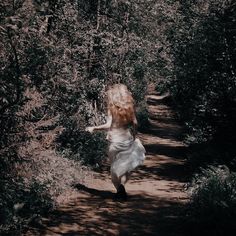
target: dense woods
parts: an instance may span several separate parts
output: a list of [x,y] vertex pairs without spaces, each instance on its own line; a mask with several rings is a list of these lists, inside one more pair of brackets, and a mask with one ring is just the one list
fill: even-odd
[[0,171],[0,229],[2,233],[13,232],[17,235],[28,224],[36,221],[60,202],[66,192],[73,191],[73,184],[83,181],[87,174],[87,168],[99,168],[106,154],[106,141],[102,132],[92,135],[84,131],[86,126],[98,124],[105,121],[106,111],[106,98],[105,91],[108,85],[121,82],[128,86],[135,98],[140,131],[148,124],[145,98],[147,86],[152,83],[160,93],[168,92],[180,119],[186,126],[185,140],[190,146],[188,156],[189,168],[196,173],[190,186],[192,213],[191,217],[212,223],[216,220],[229,227],[225,219],[235,219],[236,215],[235,171],[236,109],[236,5],[233,0],[200,1],[170,0],[68,0],[3,0],[0,4]]

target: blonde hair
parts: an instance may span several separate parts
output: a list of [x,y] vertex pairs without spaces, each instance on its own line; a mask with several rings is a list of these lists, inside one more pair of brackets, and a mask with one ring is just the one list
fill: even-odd
[[107,92],[108,98],[108,109],[110,110],[112,117],[113,121],[118,124],[123,126],[127,126],[134,123],[134,120],[136,120],[134,108],[134,101],[132,95],[124,84],[115,84],[109,88]]

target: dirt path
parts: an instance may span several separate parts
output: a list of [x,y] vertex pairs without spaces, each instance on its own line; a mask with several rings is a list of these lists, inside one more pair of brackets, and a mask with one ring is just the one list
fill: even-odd
[[138,134],[147,151],[147,158],[143,166],[133,173],[130,180],[126,186],[129,197],[127,202],[118,202],[112,200],[115,190],[110,180],[109,167],[106,165],[101,173],[94,173],[94,178],[89,180],[83,185],[78,185],[78,197],[66,205],[61,207],[48,219],[43,220],[44,227],[39,231],[32,231],[29,235],[90,235],[130,235],[183,236],[182,226],[183,224],[181,217],[187,197],[184,190],[185,176],[184,156],[186,148],[179,138],[182,132],[181,127],[175,122],[173,113],[171,109],[168,105],[168,100],[166,96],[150,95],[147,98],[149,110],[150,120],[150,126],[145,133]]

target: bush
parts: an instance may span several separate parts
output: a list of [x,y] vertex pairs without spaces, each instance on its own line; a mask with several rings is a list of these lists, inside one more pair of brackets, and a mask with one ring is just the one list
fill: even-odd
[[107,144],[104,133],[97,133],[91,134],[79,128],[72,121],[67,127],[58,138],[57,140],[60,144],[59,151],[63,152],[65,157],[78,161],[85,165],[87,165],[93,168],[96,168],[100,166],[102,162],[106,157],[106,150]]
[[179,10],[180,14],[176,16],[178,20],[176,19],[177,24],[168,32],[171,45],[171,50],[173,54],[174,74],[174,79],[171,80],[169,85],[171,93],[180,111],[181,118],[185,119],[191,138],[187,140],[200,143],[215,139],[222,140],[222,137],[229,142],[235,143],[235,126],[236,108],[235,97],[236,93],[235,80],[235,56],[236,52],[235,48],[235,32],[233,28],[236,17],[235,4],[231,1],[206,1],[205,8],[195,1],[181,1]]
[[189,187],[190,199],[190,214],[193,218],[195,222],[210,226],[219,227],[220,229],[224,228],[228,228],[232,227],[234,222],[236,218],[236,173],[231,171],[225,166],[210,166],[206,169],[201,169],[201,173],[195,175]]
[[39,217],[46,213],[53,208],[53,200],[46,194],[48,191],[47,187],[36,182],[31,183],[29,187],[25,186],[22,180],[16,180],[8,179],[2,180],[1,178],[0,187],[0,230],[1,234],[14,235],[19,235],[26,224],[33,222],[41,218]]
[[147,108],[145,104],[144,104],[142,105],[138,108],[138,109],[136,114],[138,123],[138,129],[139,131],[143,131],[148,128],[149,125],[148,114]]

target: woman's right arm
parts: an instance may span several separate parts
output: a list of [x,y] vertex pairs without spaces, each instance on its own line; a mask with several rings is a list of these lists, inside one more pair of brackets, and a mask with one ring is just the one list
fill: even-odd
[[106,130],[110,129],[112,122],[112,116],[110,112],[108,110],[107,122],[105,124],[97,126],[87,127],[86,130],[87,131],[91,133],[93,133],[93,131],[100,130]]

